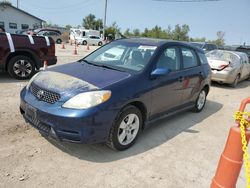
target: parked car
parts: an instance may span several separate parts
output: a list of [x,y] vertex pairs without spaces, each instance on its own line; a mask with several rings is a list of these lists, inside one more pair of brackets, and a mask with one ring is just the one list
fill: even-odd
[[63,40],[62,38],[62,35],[60,33],[53,31],[40,31],[38,34],[37,32],[37,36],[45,36],[50,37],[56,42],[54,43],[61,44]]
[[247,56],[245,53],[233,51],[219,50],[214,50],[206,54],[207,58],[212,70],[212,80],[221,83],[225,83],[230,84],[234,87],[236,87],[239,81],[249,78],[250,74],[250,64]]
[[250,46],[240,46],[236,48],[235,51],[237,51],[242,52],[247,54],[249,60],[250,62]]
[[103,44],[103,43],[102,39],[98,36],[94,36],[90,35],[91,36],[84,36],[86,37],[76,39],[78,44],[87,45],[87,44],[91,45],[95,45],[102,46]]
[[195,46],[204,50],[205,52],[206,53],[213,50],[218,49],[217,45],[211,43],[201,42],[191,42],[191,44]]
[[62,34],[61,31],[57,30],[58,29],[48,28],[37,28],[39,29],[35,29],[33,32],[33,35],[36,35],[40,33],[40,32],[49,31],[55,32],[61,35]]
[[48,65],[52,65],[56,64],[57,58],[55,55],[55,46],[54,41],[50,38],[41,37],[35,36],[21,35],[5,33],[0,33],[0,69],[8,72],[11,76],[17,79],[27,79],[31,78],[34,74],[36,69],[38,70],[42,67],[45,60],[46,60]]
[[[210,88],[210,77],[211,71],[204,53],[202,50],[181,42],[169,41],[156,39],[135,38],[131,39],[123,39],[114,41],[98,49],[86,57],[76,62],[54,67],[35,75],[21,92],[21,99],[20,110],[25,120],[39,130],[43,135],[52,137],[62,141],[67,141],[81,143],[94,143],[105,142],[112,148],[118,150],[123,150],[128,148],[134,144],[140,132],[157,119],[165,117],[184,110],[192,109],[197,112],[203,111],[206,101],[206,97]],[[108,59],[100,58],[111,49],[117,49],[112,52],[119,52],[123,49],[122,55],[115,56]],[[153,50],[148,58],[148,49]],[[145,51],[144,55],[140,51]]]

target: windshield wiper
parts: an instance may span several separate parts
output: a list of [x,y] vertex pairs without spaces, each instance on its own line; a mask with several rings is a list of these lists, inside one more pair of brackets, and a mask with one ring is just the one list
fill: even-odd
[[95,66],[101,67],[114,70],[122,72],[125,72],[123,71],[112,67],[102,64],[92,64]]
[[114,70],[122,72],[126,72],[121,70],[105,65],[103,64],[92,63],[84,59],[82,59],[81,62],[83,61],[84,62],[91,65],[105,68]]
[[79,61],[81,62],[85,62],[85,63],[93,65],[94,64],[84,59],[83,59]]

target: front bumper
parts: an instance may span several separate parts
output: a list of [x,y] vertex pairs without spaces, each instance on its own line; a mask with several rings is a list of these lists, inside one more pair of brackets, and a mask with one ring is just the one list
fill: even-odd
[[52,105],[42,101],[38,101],[30,92],[26,92],[26,89],[23,89],[21,93],[20,111],[26,121],[31,124],[34,128],[38,129],[42,135],[49,136],[61,141],[66,141],[78,143],[100,143],[106,141],[109,133],[109,131],[118,112],[117,110],[101,110],[97,108],[94,108],[90,110],[74,110],[70,109],[62,108],[60,104],[54,104]]

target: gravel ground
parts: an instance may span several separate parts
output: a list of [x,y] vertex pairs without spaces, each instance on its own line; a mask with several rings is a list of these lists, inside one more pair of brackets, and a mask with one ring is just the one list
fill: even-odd
[[[249,96],[250,90],[250,81],[241,82],[236,89],[231,88],[228,86],[213,84],[208,97],[208,101],[204,111],[198,114],[190,112],[185,112],[157,122],[148,129],[143,132],[134,146],[128,150],[121,152],[116,152],[111,150],[102,144],[92,145],[82,145],[66,143],[60,143],[53,140],[42,137],[37,131],[24,121],[19,112],[19,95],[20,91],[27,83],[27,81],[18,81],[9,77],[7,73],[0,73],[0,183],[0,187],[111,187],[134,187],[201,188],[209,187],[226,140],[229,129],[233,122],[232,114],[238,109],[241,100]],[[86,47],[80,46],[78,50],[79,55],[72,55],[73,51],[73,46],[66,45],[66,50],[61,49],[61,46],[57,46],[58,65],[65,63],[72,62],[84,56],[97,47],[91,47],[90,51],[86,51]],[[238,187],[245,187],[245,177],[242,171],[238,181]]]

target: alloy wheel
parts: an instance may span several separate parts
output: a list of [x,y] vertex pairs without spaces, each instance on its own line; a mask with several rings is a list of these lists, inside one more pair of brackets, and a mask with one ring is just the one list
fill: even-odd
[[128,114],[121,122],[118,131],[118,140],[121,145],[127,145],[131,143],[136,137],[140,127],[140,122],[139,117],[135,114]]

